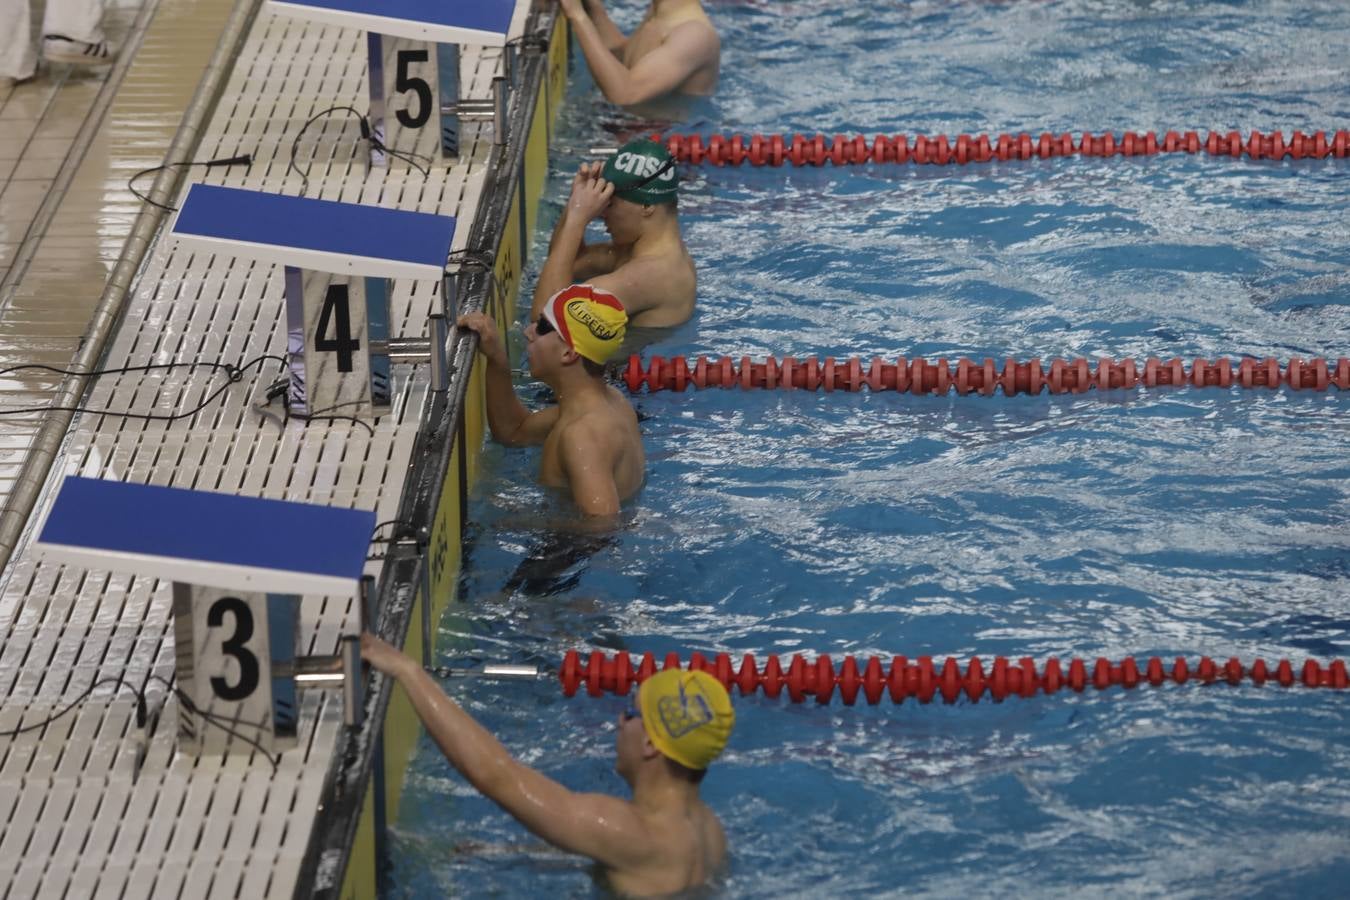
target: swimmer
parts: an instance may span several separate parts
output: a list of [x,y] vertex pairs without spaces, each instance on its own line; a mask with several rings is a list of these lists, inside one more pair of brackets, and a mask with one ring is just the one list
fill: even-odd
[[503,745],[457,705],[419,664],[378,637],[362,634],[362,658],[401,684],[421,721],[451,764],[479,790],[541,838],[566,851],[589,857],[599,863],[612,890],[627,896],[666,896],[706,885],[721,873],[726,859],[726,838],[719,819],[700,797],[700,782],[728,741],[735,718],[728,693],[716,679],[701,671],[664,670],[648,678],[638,689],[635,707],[619,716],[615,768],[632,790],[631,801],[604,794],[574,792],[513,758]]
[[602,0],[560,0],[563,12],[568,18],[594,79],[606,99],[621,106],[633,106],[669,96],[711,96],[717,84],[720,64],[720,39],[699,0],[652,0],[647,14],[632,35],[626,37],[611,20]]
[[578,507],[588,516],[613,516],[619,512],[620,503],[637,492],[644,478],[645,456],[634,409],[624,396],[604,381],[604,363],[623,343],[627,319],[623,306],[613,294],[592,285],[570,285],[551,297],[525,332],[530,373],[553,389],[558,404],[530,413],[514,393],[508,354],[492,317],[476,312],[459,317],[458,324],[479,333],[479,351],[486,359],[486,405],[492,437],[506,446],[543,445],[539,481],[548,486],[569,488]]
[[[669,328],[685,322],[693,315],[697,283],[695,265],[681,236],[677,215],[678,171],[673,157],[661,145],[646,139],[626,143],[609,161],[583,164],[574,179],[570,196],[555,228],[533,297],[531,319],[539,317],[547,300],[571,282],[586,282],[621,297],[633,329]],[[589,245],[584,240],[588,222],[600,217],[613,241]]]

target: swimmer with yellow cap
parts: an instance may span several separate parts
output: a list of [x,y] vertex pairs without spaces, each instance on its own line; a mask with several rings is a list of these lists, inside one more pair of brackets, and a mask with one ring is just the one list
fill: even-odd
[[604,380],[604,363],[622,346],[628,321],[624,305],[613,293],[592,284],[571,284],[552,295],[525,331],[530,373],[553,389],[557,404],[529,412],[515,394],[506,348],[493,319],[480,311],[463,315],[457,324],[479,333],[479,351],[486,361],[486,402],[489,426],[494,439],[508,446],[543,445],[539,479],[545,485],[569,489],[577,506],[587,515],[612,516],[618,512],[622,501],[638,492],[645,475],[645,455],[635,413],[628,399]]
[[432,738],[448,759],[473,785],[536,834],[561,849],[593,858],[600,864],[611,889],[624,896],[669,896],[707,885],[723,871],[727,857],[726,837],[717,816],[700,798],[700,784],[706,769],[726,745],[735,720],[728,693],[711,674],[670,669],[654,674],[639,687],[635,708],[619,716],[615,767],[632,789],[631,801],[604,794],[575,792],[519,761],[449,697],[419,663],[370,633],[362,635],[362,655],[373,667],[397,679]]
[[[677,164],[665,147],[648,139],[625,143],[608,161],[583,164],[574,178],[569,199],[559,219],[533,295],[531,318],[538,318],[548,300],[571,283],[588,283],[620,297],[634,329],[671,328],[688,320],[694,311],[697,280],[693,259],[683,241],[677,216],[679,177]],[[588,223],[599,218],[612,240],[588,245],[585,238]]]

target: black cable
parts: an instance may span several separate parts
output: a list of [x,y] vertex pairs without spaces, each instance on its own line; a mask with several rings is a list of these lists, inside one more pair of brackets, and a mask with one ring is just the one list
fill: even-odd
[[159,681],[166,686],[189,712],[199,716],[225,733],[246,743],[255,748],[271,764],[274,776],[278,770],[280,759],[280,753],[274,758],[259,741],[239,732],[226,723],[230,721],[221,716],[200,710],[186,693],[162,676],[152,673],[150,679]]
[[[138,689],[119,676],[109,676],[95,681],[64,708],[41,721],[19,728],[0,732],[0,738],[14,737],[27,732],[44,728],[67,714],[84,701],[99,686],[110,683],[116,684],[118,688],[127,687],[134,693],[137,699],[136,719],[138,727],[144,728],[147,720],[147,701],[145,689]],[[151,673],[147,680],[159,681],[189,712],[199,716],[232,737],[237,738],[255,748],[272,766],[274,775],[278,769],[280,756],[274,758],[259,741],[235,730],[224,717],[201,710],[186,693],[162,676]]]
[[[44,720],[24,727],[0,732],[0,738],[12,738],[24,733],[42,728],[63,717],[86,699],[100,685],[108,683],[115,683],[120,687],[125,683],[123,678],[110,676],[95,681],[63,709]],[[143,695],[138,691],[139,695],[143,704]]]
[[358,400],[349,401],[301,414],[291,412],[288,404],[283,407],[285,420],[292,418],[308,423],[316,419],[326,419],[330,424],[336,420],[342,420],[352,422],[361,426],[367,430],[372,438],[376,434],[372,424],[353,416],[341,415],[332,415],[330,411],[350,406],[358,406],[367,401]]
[[296,159],[299,143],[305,132],[314,122],[323,117],[339,111],[347,112],[356,117],[361,128],[362,138],[366,140],[370,140],[370,131],[368,121],[359,111],[350,106],[334,106],[319,112],[306,121],[294,138],[291,146],[287,174],[294,170],[302,179],[302,186],[300,192],[301,196],[306,195],[309,181],[308,176],[312,163],[302,172],[296,163]]
[[[416,529],[416,524],[409,520],[396,519],[379,522],[375,525],[372,531],[371,543],[391,543],[398,539],[396,531],[394,537],[386,538],[377,537],[381,529],[387,526],[396,525],[401,525],[409,528]],[[420,547],[421,541],[419,537],[418,542]]]
[[190,410],[175,414],[152,414],[83,407],[31,407],[16,409],[0,410],[0,416],[51,412],[57,411],[116,417],[146,421],[175,421],[196,415],[212,403],[234,384],[240,381],[250,368],[259,367],[267,360],[276,360],[285,365],[286,359],[275,355],[265,354],[236,366],[220,362],[195,361],[191,362],[134,366],[84,372],[34,364],[19,365],[0,371],[0,375],[23,368],[37,368],[69,375],[94,376],[186,367],[208,366],[217,371],[223,370],[227,373],[228,381]]
[[300,193],[303,197],[307,193],[309,181],[308,177],[312,162],[302,171],[296,162],[300,141],[307,129],[320,118],[336,112],[345,112],[357,119],[361,134],[361,139],[367,142],[373,150],[384,153],[406,162],[426,178],[430,176],[430,159],[421,155],[400,152],[386,146],[372,130],[368,118],[352,106],[334,106],[317,113],[306,121],[294,138],[291,146],[287,174],[293,171],[300,175],[302,182]]
[[138,179],[148,174],[160,171],[164,169],[200,165],[209,168],[220,166],[242,165],[251,166],[252,158],[250,154],[242,154],[234,157],[217,159],[206,161],[189,161],[163,164],[142,170],[132,175],[127,182],[128,190],[136,197],[147,204],[166,211],[173,212],[178,208],[156,202],[137,190],[134,183]]

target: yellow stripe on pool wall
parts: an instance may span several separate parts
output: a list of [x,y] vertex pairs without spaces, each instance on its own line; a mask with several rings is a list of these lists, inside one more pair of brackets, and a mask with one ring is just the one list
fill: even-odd
[[358,826],[340,893],[341,900],[374,900],[377,896],[375,838],[374,793],[373,788],[368,788],[364,797]]
[[529,201],[526,212],[526,236],[533,235],[537,222],[538,199],[541,195],[548,170],[548,141],[565,93],[567,73],[568,35],[566,19],[560,15],[556,21],[549,48],[546,80],[535,108],[525,158],[525,194]]
[[[537,96],[530,122],[524,157],[524,166],[499,238],[494,269],[498,287],[490,291],[487,308],[504,333],[515,322],[524,258],[521,241],[534,233],[539,202],[547,178],[549,141],[566,88],[569,37],[565,17],[557,16],[551,37],[544,83]],[[434,650],[435,625],[427,636],[422,633],[421,603],[431,603],[431,623],[436,623],[453,597],[461,567],[461,515],[468,498],[461,493],[460,458],[464,457],[468,486],[477,478],[481,451],[487,432],[483,361],[475,359],[462,410],[464,441],[454,440],[438,504],[432,519],[425,563],[429,568],[426,593],[420,585],[415,595],[404,650],[417,659],[426,640]],[[395,821],[407,767],[421,734],[420,724],[402,688],[394,686],[383,726],[385,797],[385,821]],[[354,842],[350,852],[340,896],[352,900],[376,900],[376,875],[374,782],[367,786]]]

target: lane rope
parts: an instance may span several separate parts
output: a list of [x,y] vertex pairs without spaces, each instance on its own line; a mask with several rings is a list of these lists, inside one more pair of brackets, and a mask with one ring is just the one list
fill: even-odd
[[[693,652],[686,666],[674,651],[665,656],[661,669],[680,668],[705,671],[744,696],[761,691],[772,699],[784,694],[798,704],[810,698],[821,704],[829,703],[837,691],[844,705],[854,705],[860,694],[872,706],[887,696],[898,704],[911,697],[926,705],[937,698],[950,705],[963,696],[975,703],[986,695],[997,702],[1012,696],[1028,697],[1066,690],[1077,692],[1190,682],[1263,685],[1268,682],[1287,688],[1297,686],[1345,690],[1350,684],[1344,659],[1323,664],[1309,658],[1298,670],[1287,658],[1269,664],[1262,658],[1245,667],[1236,657],[1221,663],[1202,656],[1193,669],[1184,657],[1176,657],[1169,667],[1156,655],[1140,662],[1131,656],[1118,661],[1071,658],[1066,665],[1054,657],[1039,667],[1030,656],[1014,661],[994,656],[987,671],[979,656],[964,664],[949,656],[939,666],[931,656],[859,659],[847,654],[837,669],[828,654],[809,660],[797,653],[785,665],[777,655],[768,655],[762,668],[749,653],[734,670],[728,653],[717,654],[712,660]],[[653,653],[644,654],[635,667],[628,651],[610,657],[596,649],[584,660],[576,650],[566,653],[558,676],[565,695],[572,698],[583,687],[589,696],[624,695],[658,670]]]
[[1350,390],[1350,358],[1305,360],[1293,357],[1285,364],[1274,358],[1195,360],[1188,366],[1179,357],[1164,361],[1150,356],[1142,365],[1131,359],[1051,359],[1047,369],[1038,358],[1023,362],[1008,358],[1000,365],[990,357],[978,363],[966,357],[955,360],[898,357],[893,363],[874,356],[869,362],[857,357],[846,359],[784,357],[781,362],[770,356],[762,363],[747,357],[697,358],[691,365],[685,357],[653,357],[644,369],[640,356],[632,355],[622,377],[630,392],[684,391],[688,388],[795,389],[810,391],[892,391],[918,394],[977,393],[991,395],[1001,388],[1003,394],[1080,393],[1087,391],[1161,387],[1278,388],[1285,385],[1295,390]]
[[651,135],[652,139],[665,145],[678,162],[700,165],[802,166],[884,164],[946,165],[1078,156],[1089,157],[1138,156],[1180,153],[1258,159],[1343,159],[1350,155],[1350,129],[1330,132],[1318,130],[1310,134],[1251,131],[1245,139],[1240,131],[1210,132],[1202,139],[1198,131],[1167,131],[1160,139],[1155,131],[1092,134],[1084,131],[1076,140],[1071,133],[976,135],[960,134],[953,139],[945,135],[884,135],[868,136],[780,134]]

